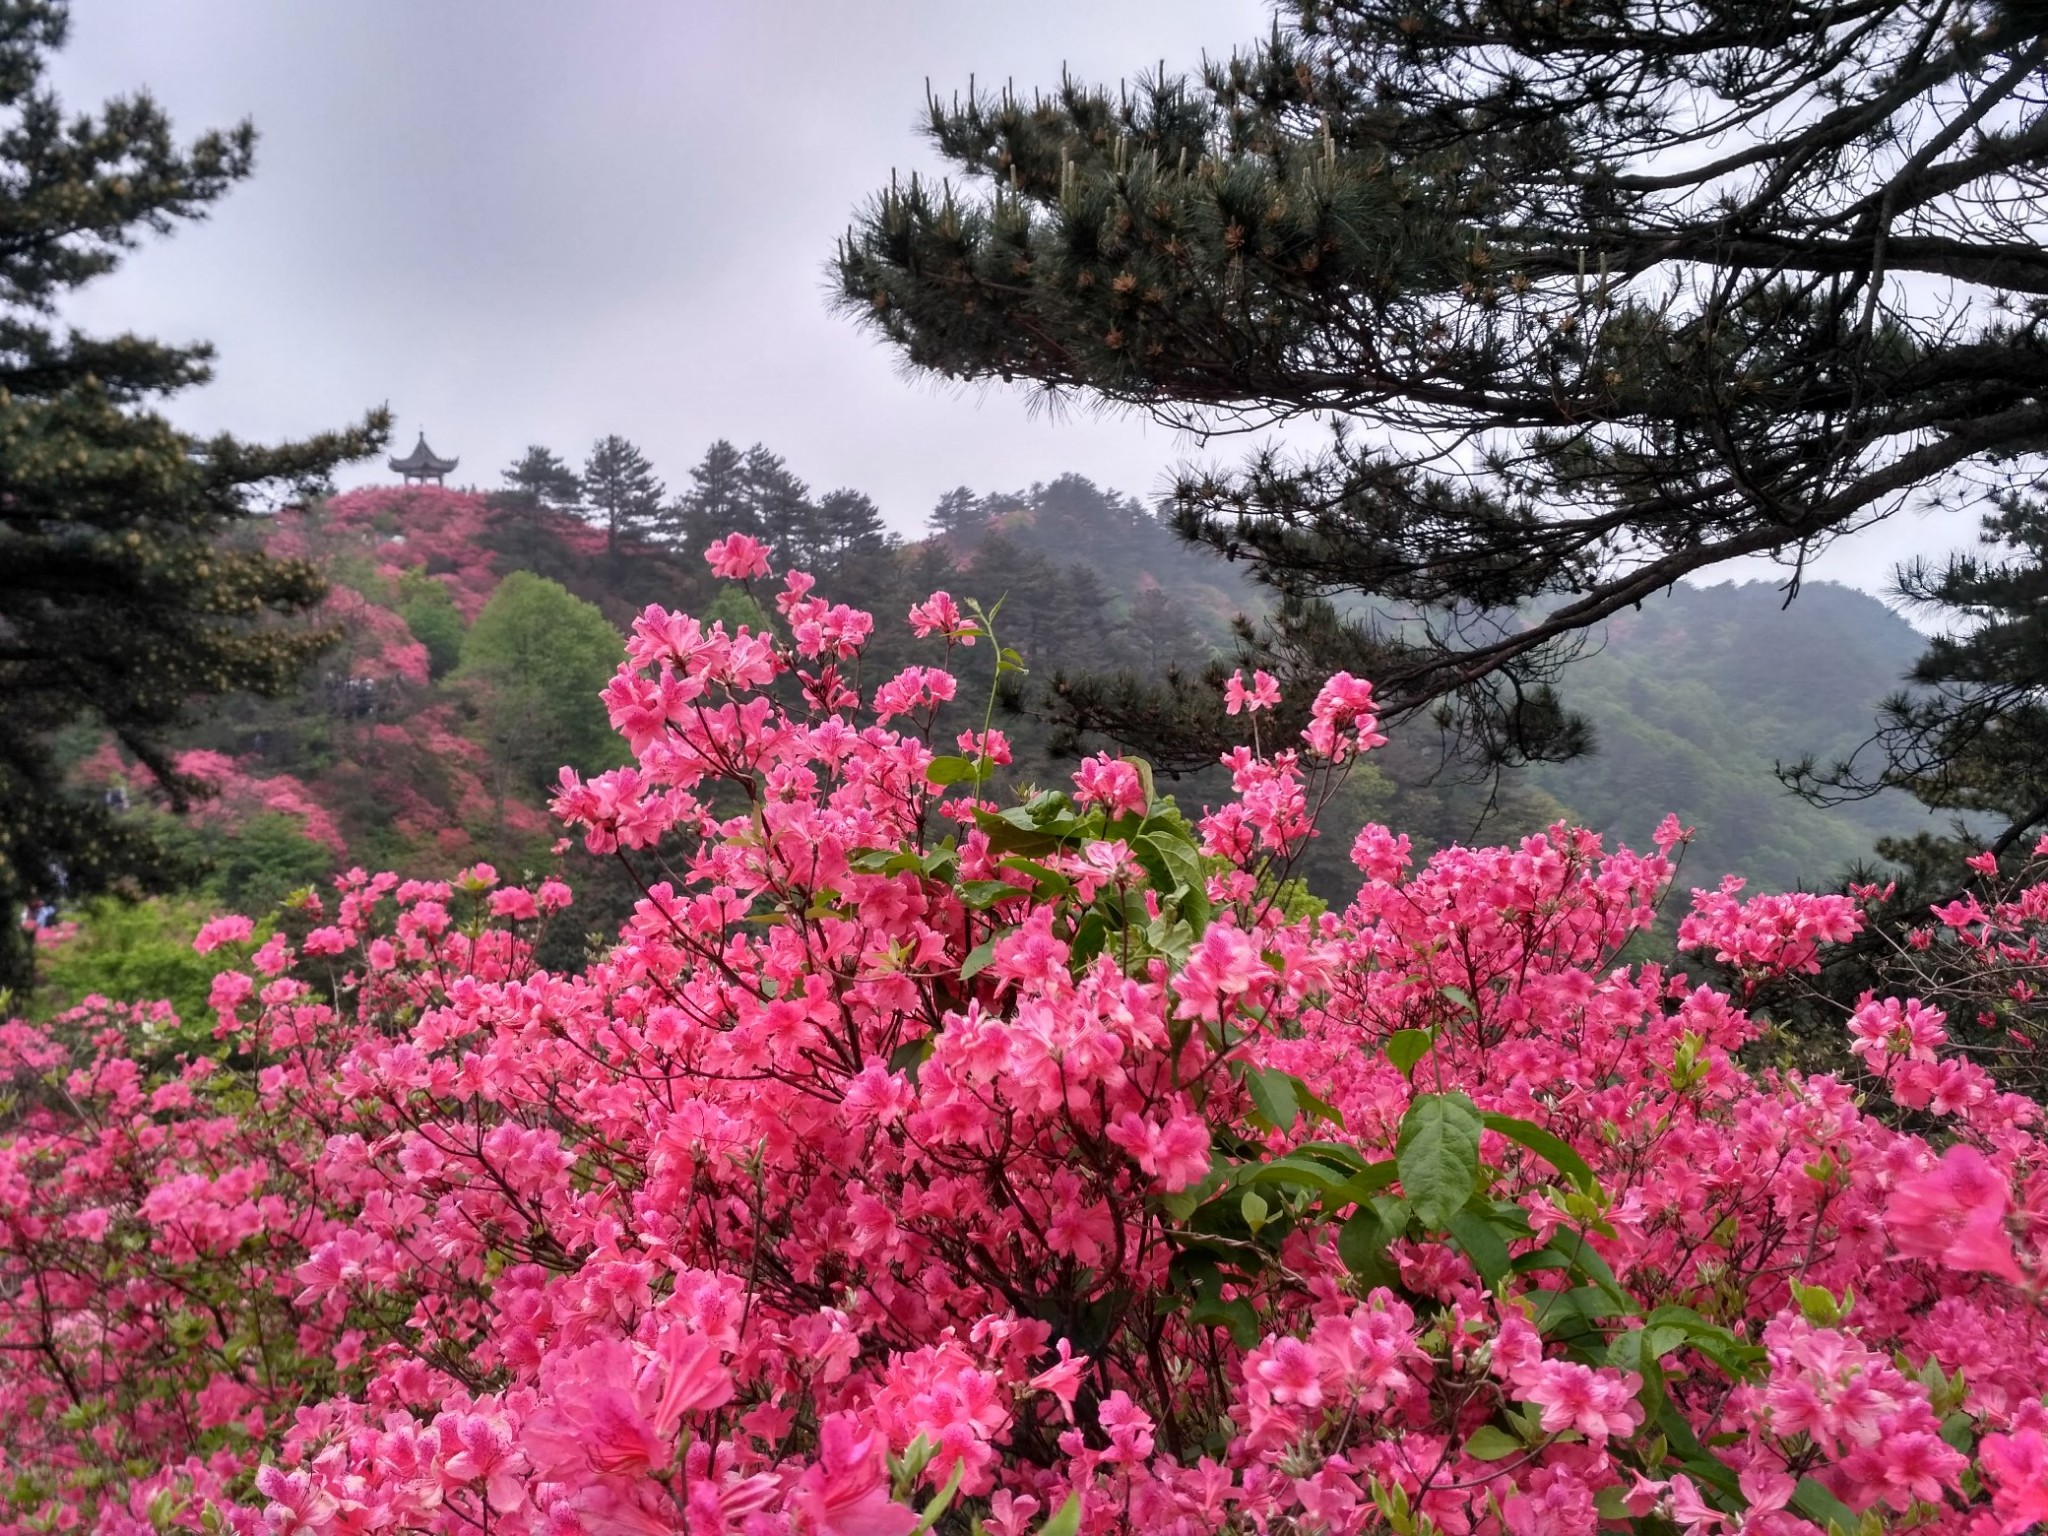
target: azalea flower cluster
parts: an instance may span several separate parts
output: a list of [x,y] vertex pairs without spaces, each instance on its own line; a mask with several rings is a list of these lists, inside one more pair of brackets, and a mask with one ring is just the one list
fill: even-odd
[[[0,1139],[0,1529],[326,1536],[468,1531],[547,1536],[904,1536],[933,1531],[1567,1536],[1607,1527],[1792,1536],[1893,1526],[1990,1536],[2048,1519],[2048,1192],[2039,1109],[1942,1054],[1939,1026],[1912,999],[1873,999],[1853,1034],[1872,1086],[1933,1066],[1917,1136],[1866,1112],[1855,1083],[1744,1066],[1758,1029],[1734,998],[1619,953],[1653,923],[1684,830],[1669,822],[1640,854],[1562,825],[1513,847],[1444,849],[1423,862],[1388,828],[1355,835],[1361,888],[1341,910],[1313,910],[1285,879],[1336,779],[1380,739],[1369,685],[1340,675],[1319,692],[1301,743],[1233,754],[1234,800],[1188,817],[1131,761],[1098,755],[1063,789],[996,797],[1000,732],[942,730],[953,679],[932,665],[862,688],[858,666],[872,623],[788,573],[767,635],[648,609],[606,699],[636,761],[587,781],[565,773],[556,808],[591,847],[643,873],[644,896],[612,948],[575,976],[536,970],[533,940],[573,899],[558,881],[508,885],[482,865],[443,883],[355,873],[284,929],[224,917],[200,937],[218,959],[214,1053],[171,1054],[164,1009],[95,1003],[49,1027],[0,1028],[0,1066],[16,1086]],[[1800,968],[1859,922],[1853,903],[1698,892],[1683,942],[1757,969]],[[941,592],[910,615],[937,648],[996,637]],[[741,536],[713,546],[722,573],[769,583],[765,552]],[[1255,677],[1232,702],[1262,714],[1276,687]]]

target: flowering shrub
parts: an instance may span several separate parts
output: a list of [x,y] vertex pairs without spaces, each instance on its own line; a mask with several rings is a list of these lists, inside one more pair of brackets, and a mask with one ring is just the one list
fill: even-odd
[[[482,866],[447,884],[352,874],[295,941],[222,918],[199,941],[227,963],[214,985],[216,1052],[163,1062],[151,1011],[96,1005],[46,1030],[7,1025],[0,1050],[18,1088],[0,1137],[0,1466],[12,1479],[5,1530],[588,1533],[1315,1532],[1819,1531],[2017,1531],[2048,1516],[2043,1146],[2037,1108],[1949,1058],[1910,1001],[1881,1002],[1856,1040],[1874,1092],[1925,1060],[1956,1085],[1919,1105],[1932,1140],[1875,1118],[1849,1082],[1743,1068],[1756,1028],[1730,996],[1615,957],[1653,918],[1682,828],[1636,854],[1562,825],[1512,848],[1446,849],[1417,868],[1405,838],[1368,826],[1352,847],[1365,882],[1342,912],[1303,912],[1285,878],[1345,766],[1379,742],[1368,685],[1340,675],[1319,694],[1303,744],[1233,754],[1234,800],[1189,820],[1135,763],[1099,756],[1058,789],[1004,807],[978,793],[1007,751],[988,721],[941,742],[952,678],[929,665],[857,692],[870,621],[789,576],[777,600],[786,638],[647,610],[606,700],[635,762],[587,781],[566,773],[556,807],[590,846],[645,870],[644,897],[611,952],[577,977],[536,971],[532,941],[570,896],[558,882],[507,888]],[[1800,967],[1859,921],[1853,904],[1699,893],[1684,942],[1757,971]],[[935,648],[997,641],[989,616],[936,593],[911,616]],[[760,581],[763,552],[737,536],[713,547],[721,570]],[[1255,677],[1232,702],[1263,712],[1273,690]]]

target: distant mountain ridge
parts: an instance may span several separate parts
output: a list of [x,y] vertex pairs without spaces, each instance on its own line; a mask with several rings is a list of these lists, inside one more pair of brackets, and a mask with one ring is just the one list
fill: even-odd
[[1771,582],[1749,582],[1700,587],[1681,585],[1608,624],[1592,652],[1566,670],[1560,686],[1568,704],[1593,721],[1595,754],[1575,762],[1532,770],[1531,778],[1571,807],[1590,826],[1640,846],[1665,810],[1699,829],[1684,872],[1689,884],[1710,885],[1727,872],[1741,873],[1758,889],[1824,884],[1858,859],[1869,859],[1876,837],[1938,826],[1940,820],[1901,792],[1837,809],[1814,807],[1787,793],[1772,766],[1811,753],[1825,760],[1850,753],[1871,734],[1878,699],[1896,690],[1927,641],[1906,620],[1870,594],[1832,582],[1807,583],[1789,606]]

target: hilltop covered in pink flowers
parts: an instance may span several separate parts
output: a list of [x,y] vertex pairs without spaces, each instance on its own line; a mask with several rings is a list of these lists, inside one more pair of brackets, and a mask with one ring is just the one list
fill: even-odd
[[[1858,898],[1695,893],[1683,943],[1730,968],[1734,992],[1619,957],[1669,893],[1678,825],[1634,853],[1562,824],[1510,847],[1444,849],[1423,861],[1388,827],[1340,828],[1363,882],[1339,909],[1319,910],[1287,882],[1343,778],[1380,740],[1369,685],[1339,674],[1316,698],[1305,737],[1231,755],[1231,797],[1195,813],[1159,796],[1143,764],[1103,757],[1015,804],[982,793],[1010,747],[953,681],[964,653],[1005,654],[987,614],[935,592],[910,614],[929,655],[882,680],[863,672],[875,626],[741,539],[712,552],[778,619],[762,631],[647,609],[606,698],[632,764],[562,780],[555,805],[593,851],[633,867],[642,893],[614,948],[577,976],[539,970],[533,951],[573,898],[558,880],[512,885],[481,865],[445,881],[353,873],[281,932],[223,917],[200,936],[216,959],[214,1050],[175,1055],[158,1010],[105,1007],[0,1033],[21,1106],[0,1138],[0,1409],[8,1418],[6,1531],[535,1532],[553,1536],[912,1536],[916,1532],[1593,1533],[2018,1532],[2048,1517],[2048,1192],[2040,1111],[1955,1052],[1938,1007],[1874,996],[1855,1015],[1856,1081],[1744,1065],[1761,1029],[1743,1000],[1860,928]],[[1927,946],[2035,957],[2048,891],[2041,881],[1935,915]],[[1256,720],[1276,701],[1256,676],[1233,693]]]

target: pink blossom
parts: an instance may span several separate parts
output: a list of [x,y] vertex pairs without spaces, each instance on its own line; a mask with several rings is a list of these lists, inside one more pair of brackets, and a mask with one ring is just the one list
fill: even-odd
[[1989,1476],[1994,1508],[2000,1520],[1999,1530],[2009,1536],[2048,1521],[2048,1441],[2037,1427],[2008,1434],[1986,1434],[1978,1448],[1982,1465]]
[[1340,671],[1324,682],[1311,708],[1311,722],[1302,735],[1311,750],[1326,760],[1337,761],[1383,744],[1386,738],[1378,733],[1371,684]]
[[1255,670],[1251,686],[1247,688],[1241,669],[1232,674],[1225,684],[1226,713],[1233,716],[1241,712],[1251,713],[1276,707],[1280,699],[1278,680],[1263,670]]
[[228,915],[212,919],[203,925],[193,942],[193,949],[200,954],[207,954],[225,944],[244,942],[252,935],[254,924],[249,917],[238,915]]
[[805,1471],[790,1494],[791,1505],[802,1514],[815,1536],[903,1536],[917,1524],[917,1518],[907,1507],[894,1503],[889,1497],[879,1447],[872,1432],[863,1430],[850,1412],[827,1415],[819,1425],[817,1460]]
[[973,622],[965,617],[949,593],[941,589],[932,593],[926,600],[912,606],[908,616],[913,633],[920,639],[936,633],[950,643],[973,646],[979,632]]
[[1886,1222],[1894,1243],[1903,1255],[1933,1259],[1951,1268],[1987,1272],[2016,1284],[2024,1280],[2004,1225],[2011,1198],[2006,1182],[1971,1146],[1951,1146],[1934,1168],[1899,1181],[1886,1208]]
[[743,581],[769,575],[768,552],[766,546],[747,535],[735,532],[711,543],[705,551],[705,557],[714,575],[725,580]]
[[1085,761],[1072,777],[1076,788],[1076,801],[1083,805],[1101,805],[1114,817],[1142,813],[1146,806],[1143,782],[1135,766],[1127,760],[1111,758],[1104,752]]

